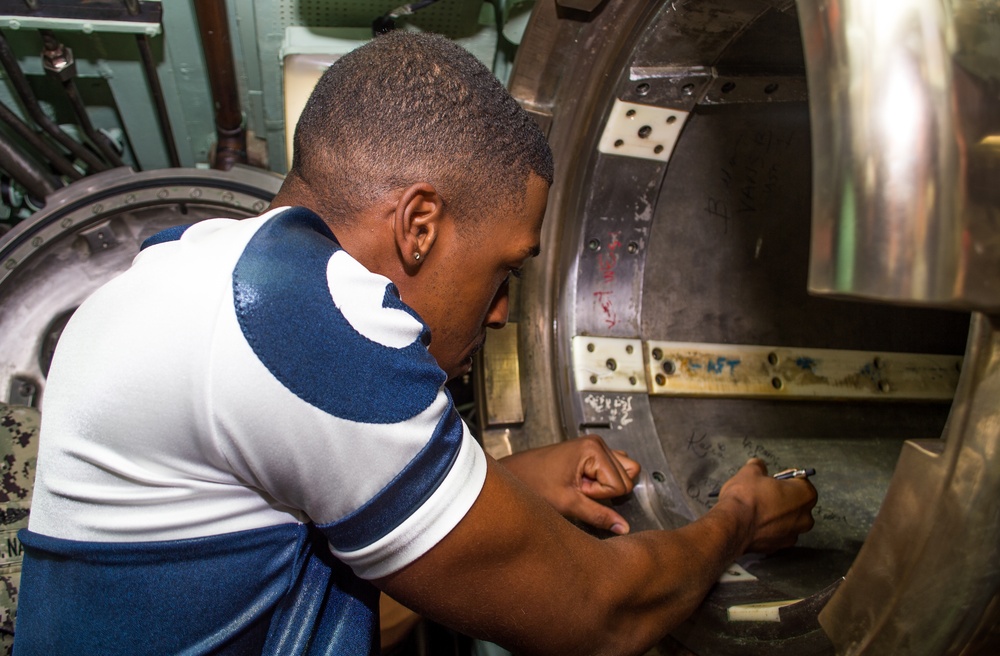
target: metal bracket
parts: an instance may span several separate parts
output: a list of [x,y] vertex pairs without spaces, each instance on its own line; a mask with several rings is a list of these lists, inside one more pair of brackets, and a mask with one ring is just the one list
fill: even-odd
[[648,341],[646,345],[648,358],[650,393],[656,395],[695,396],[766,397],[793,399],[836,399],[951,400],[957,387],[962,361],[961,356],[817,349],[740,345]]

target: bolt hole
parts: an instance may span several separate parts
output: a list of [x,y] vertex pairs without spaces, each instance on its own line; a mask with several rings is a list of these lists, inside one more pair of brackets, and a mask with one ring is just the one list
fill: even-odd
[[658,361],[663,359],[663,354],[662,349],[658,348],[652,349],[651,354],[654,359]]
[[771,83],[766,85],[764,89],[764,94],[771,94],[775,92],[780,86],[776,83]]
[[722,93],[728,93],[735,89],[736,85],[735,83],[730,81],[723,84],[721,88]]
[[595,345],[592,343],[588,343],[587,346],[587,351],[590,352],[594,352],[595,348]]
[[661,483],[665,482],[666,478],[662,472],[658,471],[653,471],[651,475],[653,479],[657,482]]
[[649,137],[652,131],[651,126],[647,125],[643,125],[638,131],[638,136],[644,139]]
[[617,139],[614,143],[614,148],[619,148],[624,145],[624,141],[621,139]]
[[650,85],[644,82],[639,84],[636,88],[636,92],[640,95],[646,95],[650,89]]
[[666,121],[668,124],[672,124],[676,122],[677,120],[677,116],[675,115],[671,115],[667,117]]
[[591,375],[590,377],[590,381],[592,384],[596,384],[598,379],[596,375]]
[[658,145],[654,147],[654,153],[656,154],[660,154],[662,153],[664,149],[663,145]]
[[768,362],[772,365],[777,365],[779,360],[777,354],[773,352],[772,352],[768,354],[767,358]]
[[781,379],[777,377],[773,377],[771,381],[772,387],[777,390],[782,389],[783,383]]
[[625,350],[627,354],[632,354],[634,351],[634,347],[630,344],[625,346]]
[[657,374],[655,377],[656,384],[662,386],[666,384],[666,376],[662,374]]
[[629,109],[626,113],[626,117],[633,118],[636,114],[636,110],[632,109]]
[[612,358],[609,358],[606,362],[606,364],[607,368],[611,371],[615,371],[617,369],[617,365],[616,361]]
[[629,380],[630,385],[636,385],[637,381],[636,377],[635,376],[631,376],[630,375]]
[[664,372],[668,375],[674,374],[676,370],[676,364],[672,361],[668,360],[663,363],[662,367]]

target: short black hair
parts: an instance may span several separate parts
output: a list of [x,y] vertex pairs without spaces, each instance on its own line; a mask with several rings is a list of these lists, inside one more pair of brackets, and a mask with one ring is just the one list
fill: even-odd
[[433,183],[449,208],[459,219],[481,213],[483,204],[504,196],[523,195],[530,172],[552,184],[553,172],[552,154],[544,136],[530,115],[515,101],[492,72],[464,48],[439,35],[397,31],[382,35],[337,60],[320,79],[301,115],[294,134],[294,154],[291,172],[328,201],[326,216],[335,222],[344,222],[386,192],[418,182]]

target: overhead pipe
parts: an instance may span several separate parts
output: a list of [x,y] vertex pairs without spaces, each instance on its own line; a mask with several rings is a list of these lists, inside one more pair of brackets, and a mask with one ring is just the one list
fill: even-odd
[[246,133],[238,93],[225,0],[199,0],[195,4],[208,71],[208,75],[215,109],[215,118],[217,134],[217,143],[213,168],[227,171],[236,163],[248,163]]
[[44,46],[42,54],[43,68],[50,74],[61,82],[81,127],[86,135],[102,154],[105,160],[115,167],[125,166],[123,161],[106,135],[97,131],[94,127],[75,83],[76,68],[72,50],[60,42],[50,30],[40,30]]
[[57,189],[63,186],[60,180],[42,168],[20,149],[4,137],[0,135],[0,168],[5,171],[27,191],[30,196],[37,200],[42,201]]
[[0,121],[6,124],[34,150],[57,170],[61,174],[75,181],[81,179],[83,175],[66,157],[35,132],[28,124],[23,121],[10,109],[0,101]]
[[[162,137],[166,146],[171,167],[177,168],[181,165],[170,120],[151,47],[149,37],[144,34],[136,34],[136,41],[143,67],[144,73],[156,111]],[[140,8],[137,0],[123,0],[129,14],[134,16],[140,14]],[[199,4],[200,0],[194,4]]]
[[16,57],[2,33],[0,33],[0,61],[21,101],[30,116],[43,130],[49,134],[72,154],[81,160],[93,171],[102,171],[110,168],[84,146],[69,136],[50,118],[43,111],[18,64]]

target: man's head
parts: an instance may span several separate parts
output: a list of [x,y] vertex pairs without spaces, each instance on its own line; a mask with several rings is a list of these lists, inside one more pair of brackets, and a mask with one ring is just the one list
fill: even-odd
[[336,223],[348,222],[387,191],[419,181],[430,182],[444,198],[455,219],[475,218],[483,200],[496,196],[520,193],[530,171],[552,184],[552,155],[540,130],[484,65],[460,46],[438,35],[391,32],[342,57],[322,76],[301,115],[295,133],[292,172],[314,189],[324,189],[332,203],[325,218]]
[[343,57],[323,76],[303,111],[296,130],[293,167],[275,203],[305,205],[319,214],[333,229],[344,248],[369,269],[388,277],[399,289],[403,300],[416,310],[432,330],[431,352],[450,377],[467,371],[472,352],[483,343],[486,327],[501,327],[507,316],[507,278],[536,252],[548,188],[552,180],[552,154],[539,128],[486,67],[461,47],[439,36],[391,32]]

